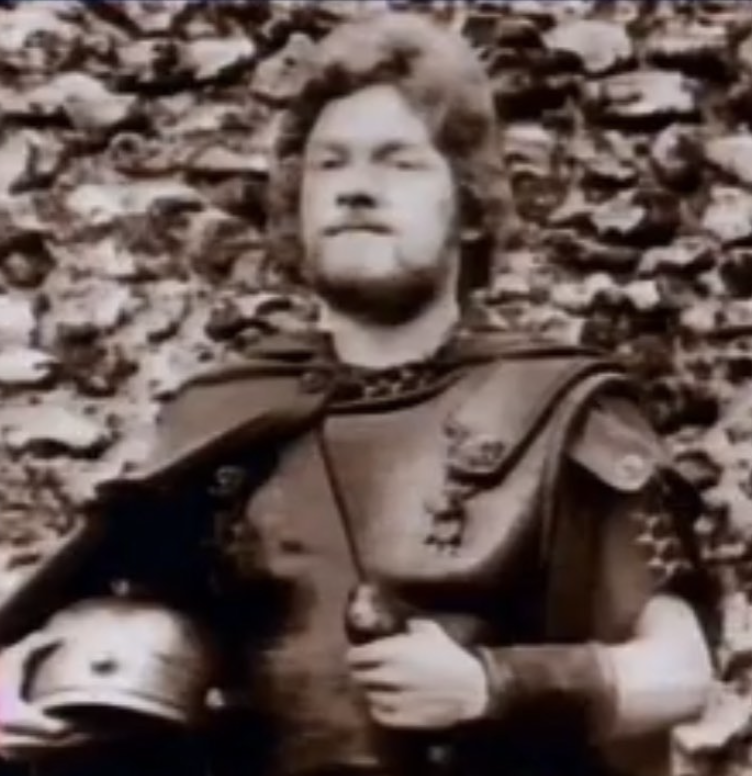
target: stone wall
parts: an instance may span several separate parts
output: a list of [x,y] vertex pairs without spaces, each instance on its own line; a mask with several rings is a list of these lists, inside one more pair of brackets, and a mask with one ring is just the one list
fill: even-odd
[[[310,326],[310,305],[275,282],[264,256],[264,181],[280,108],[295,95],[311,42],[363,2],[82,2],[41,0],[0,5],[0,476],[1,590],[8,590],[73,522],[95,484],[143,455],[159,406],[196,369],[241,359],[245,348],[267,332]],[[668,438],[686,475],[702,489],[707,511],[699,527],[706,557],[724,586],[728,640],[720,656],[737,704],[706,736],[739,737],[748,713],[746,666],[752,651],[743,592],[752,579],[745,540],[752,537],[752,50],[752,6],[745,0],[628,1],[400,2],[370,0],[368,4],[420,8],[469,36],[492,74],[513,203],[507,249],[483,302],[483,315],[497,324],[604,346],[626,358],[642,379],[656,424]],[[734,752],[737,763],[747,759],[743,735]]]

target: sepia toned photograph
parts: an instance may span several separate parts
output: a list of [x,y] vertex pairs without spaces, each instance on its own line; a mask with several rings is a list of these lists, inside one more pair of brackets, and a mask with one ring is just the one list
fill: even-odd
[[732,0],[0,0],[0,776],[752,776],[752,2]]

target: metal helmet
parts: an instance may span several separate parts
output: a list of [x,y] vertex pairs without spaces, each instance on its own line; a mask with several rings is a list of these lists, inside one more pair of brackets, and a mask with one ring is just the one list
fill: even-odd
[[213,649],[206,633],[184,614],[158,603],[114,597],[85,600],[60,612],[51,619],[44,630],[59,638],[59,642],[35,664],[28,683],[28,699],[41,709],[66,715],[116,711],[145,716],[153,720],[192,726],[198,723],[205,712],[207,694],[215,677],[216,662]]

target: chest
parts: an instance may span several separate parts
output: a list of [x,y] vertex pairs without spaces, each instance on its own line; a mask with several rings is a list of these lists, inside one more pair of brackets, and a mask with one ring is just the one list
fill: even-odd
[[245,514],[245,532],[254,549],[254,564],[264,573],[277,578],[296,579],[322,570],[348,569],[353,576],[357,559],[371,576],[396,588],[429,589],[474,594],[480,589],[496,588],[531,544],[536,531],[538,494],[545,457],[545,438],[536,441],[527,451],[523,463],[507,473],[502,483],[470,488],[452,476],[451,462],[456,456],[457,439],[451,423],[463,395],[461,386],[435,400],[418,406],[380,414],[335,416],[285,449],[272,476],[253,494]]

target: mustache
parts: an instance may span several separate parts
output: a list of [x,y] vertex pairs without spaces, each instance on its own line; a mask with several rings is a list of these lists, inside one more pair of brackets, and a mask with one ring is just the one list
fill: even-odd
[[391,234],[393,230],[386,224],[379,221],[363,219],[349,219],[349,220],[337,223],[327,227],[322,231],[325,236],[332,236],[351,231],[363,231],[381,234]]

